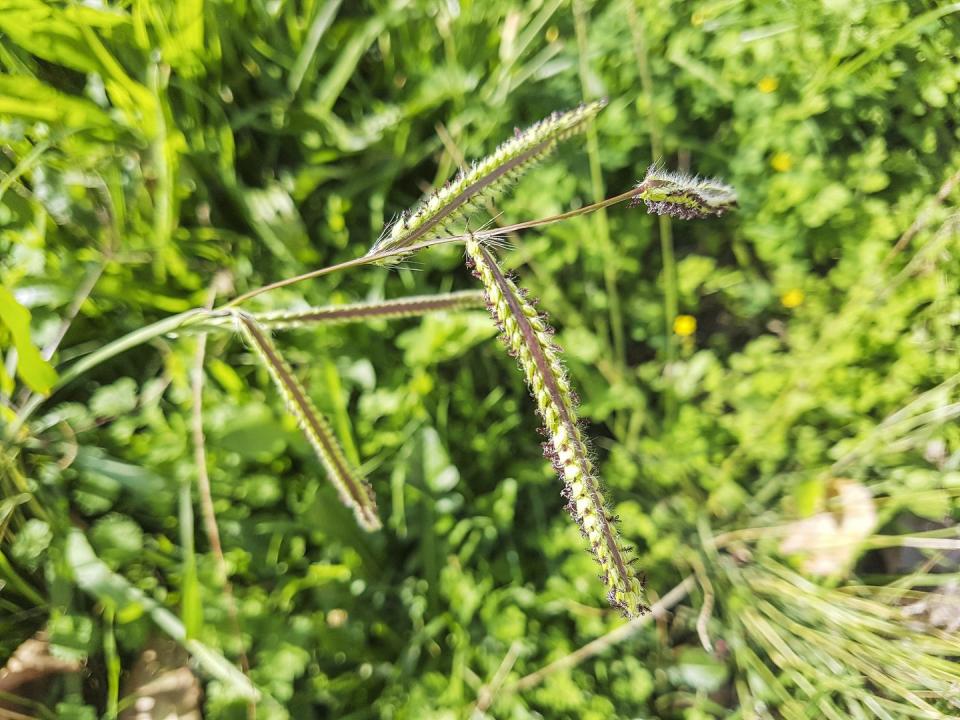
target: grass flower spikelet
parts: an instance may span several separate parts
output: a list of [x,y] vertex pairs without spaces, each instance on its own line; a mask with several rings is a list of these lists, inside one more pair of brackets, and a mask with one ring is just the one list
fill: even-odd
[[485,289],[489,308],[501,331],[509,352],[517,358],[549,435],[545,450],[565,484],[563,494],[568,500],[567,508],[580,526],[602,571],[601,578],[607,586],[609,602],[630,617],[642,614],[646,609],[642,583],[633,570],[625,548],[621,543],[613,518],[607,508],[576,418],[576,401],[552,338],[553,330],[519,289],[502,271],[492,253],[474,238],[465,245],[468,258]]
[[523,131],[517,130],[514,136],[500,145],[495,152],[458,174],[456,178],[424,199],[413,211],[405,212],[388,228],[367,254],[372,255],[409,246],[432,235],[437,235],[451,223],[464,215],[482,195],[496,192],[554,149],[559,142],[584,129],[586,125],[606,104],[606,100],[598,100],[564,112],[556,112]]
[[387,301],[311,307],[300,310],[287,310],[253,314],[254,318],[261,326],[272,330],[301,328],[317,324],[341,324],[379,319],[392,319],[418,316],[433,312],[451,311],[482,307],[484,301],[482,293],[477,291],[462,291],[441,294],[406,297]]
[[369,532],[381,528],[373,489],[359,473],[351,466],[327,421],[314,405],[306,391],[269,337],[268,333],[249,313],[233,311],[241,334],[265,366],[281,394],[288,409],[296,418],[299,425],[324,466],[343,503],[354,511],[359,524]]
[[643,202],[649,212],[661,215],[667,215],[685,220],[720,216],[737,207],[737,195],[732,187],[714,178],[701,178],[684,173],[667,171],[658,165],[652,165],[648,170],[644,180],[636,186],[637,193],[630,204],[636,206]]

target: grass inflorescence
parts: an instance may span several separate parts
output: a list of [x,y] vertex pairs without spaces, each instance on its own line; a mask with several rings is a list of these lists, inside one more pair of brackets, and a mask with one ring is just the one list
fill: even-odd
[[236,310],[233,314],[241,334],[269,372],[287,407],[294,416],[325,468],[343,503],[354,511],[358,522],[365,529],[371,531],[381,528],[374,492],[371,486],[348,461],[327,420],[316,408],[305,389],[270,338],[268,333],[250,314]]
[[511,355],[516,357],[535,401],[549,440],[543,447],[564,483],[563,495],[568,499],[567,509],[579,525],[601,569],[601,578],[608,589],[608,600],[630,618],[647,610],[642,583],[633,569],[628,549],[623,545],[595,474],[587,446],[577,420],[575,396],[559,357],[560,350],[553,340],[553,332],[544,315],[537,311],[521,289],[503,272],[491,251],[475,239],[466,243],[468,261],[485,290],[488,307],[501,332],[501,337]]
[[449,293],[407,297],[392,300],[305,308],[301,310],[283,310],[252,314],[261,327],[277,330],[310,327],[320,324],[338,324],[413,317],[436,312],[447,312],[482,307],[483,301],[482,292],[469,290]]
[[559,142],[582,130],[588,121],[604,108],[606,100],[598,100],[564,112],[557,112],[522,131],[516,130],[514,136],[500,145],[495,152],[458,174],[456,178],[431,194],[412,210],[403,212],[397,220],[384,230],[384,234],[371,248],[368,255],[408,247],[419,241],[440,233],[453,222],[465,216],[481,197],[492,195],[506,186],[536,162],[551,152]]
[[650,166],[643,181],[636,186],[636,194],[630,205],[644,204],[649,212],[685,220],[696,219],[722,215],[737,207],[737,197],[734,188],[715,178],[703,178],[685,173],[668,171],[658,164]]

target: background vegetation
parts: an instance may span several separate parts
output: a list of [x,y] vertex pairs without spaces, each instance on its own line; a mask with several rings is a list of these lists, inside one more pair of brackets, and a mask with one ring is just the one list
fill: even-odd
[[[131,707],[136,689],[166,670],[181,683],[182,717],[199,702],[206,718],[248,718],[254,686],[257,718],[956,717],[960,712],[958,534],[960,474],[957,220],[960,6],[931,0],[844,0],[656,2],[244,0],[92,3],[0,1],[0,348],[0,414],[7,429],[0,459],[0,661],[35,636],[48,673],[4,699],[6,717],[109,718]],[[51,397],[18,433],[11,430],[27,395],[55,381],[37,348],[59,369],[141,326],[287,276],[364,254],[393,216],[514,131],[558,109],[604,95],[611,99],[590,133],[569,143],[492,208],[506,222],[551,214],[629,189],[652,160],[727,179],[740,193],[740,211],[719,220],[669,223],[621,206],[515,237],[505,257],[555,322],[609,494],[648,579],[651,602],[668,593],[672,610],[628,625],[604,603],[602,586],[541,452],[531,398],[482,310],[277,335],[278,342],[377,490],[384,530],[366,535],[337,497],[248,347],[228,335],[209,336],[202,414],[212,495],[229,583],[204,530],[191,432],[196,335],[168,336],[113,359]],[[399,269],[365,268],[285,288],[249,303],[257,310],[474,288],[458,246],[425,251]]]

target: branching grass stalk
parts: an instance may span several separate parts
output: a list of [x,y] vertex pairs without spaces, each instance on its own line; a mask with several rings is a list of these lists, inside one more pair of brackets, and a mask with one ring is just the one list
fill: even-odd
[[502,332],[502,337],[510,353],[517,357],[550,439],[545,449],[565,484],[564,493],[568,500],[568,510],[579,524],[602,571],[601,578],[607,587],[609,601],[631,618],[647,610],[642,584],[632,568],[627,549],[622,544],[615,526],[615,519],[606,506],[576,415],[574,395],[559,358],[557,346],[552,342],[552,329],[512,281],[505,276],[491,252],[477,240],[469,240],[466,245],[467,255],[486,292],[490,311]]
[[643,191],[636,187],[625,192],[593,204],[548,217],[516,223],[494,229],[434,238],[404,248],[394,249],[366,255],[268,284],[241,294],[219,308],[226,309],[238,306],[261,294],[319,277],[356,267],[373,264],[407,255],[425,249],[437,246],[463,242],[471,238],[482,240],[494,238],[510,233],[551,224],[590,213],[635,197]]
[[351,467],[324,416],[317,410],[306,391],[267,334],[251,315],[235,310],[234,315],[241,333],[267,369],[291,413],[295,416],[300,426],[325,468],[343,503],[353,510],[360,525],[368,531],[379,529],[381,525],[372,488],[355,468]]
[[465,309],[483,307],[484,300],[483,293],[478,291],[463,291],[433,295],[415,296],[379,302],[361,303],[308,308],[301,310],[260,313],[252,315],[261,326],[270,330],[293,329],[307,327],[317,324],[339,324],[380,319],[392,319],[418,316],[433,312],[461,310]]
[[[268,291],[349,268],[396,259],[435,245],[465,241],[468,257],[483,285],[488,306],[511,353],[518,357],[551,441],[544,448],[563,480],[568,505],[601,568],[610,603],[632,618],[647,611],[642,582],[634,571],[602,493],[576,414],[576,401],[546,319],[537,313],[522,291],[503,273],[484,241],[493,244],[505,234],[595,212],[622,201],[643,202],[650,212],[688,219],[720,215],[737,204],[733,190],[719,181],[666,172],[653,165],[642,182],[625,193],[561,214],[479,232],[432,238],[458,217],[470,222],[465,212],[487,193],[496,191],[569,136],[583,130],[606,102],[598,101],[564,113],[556,113],[502,144],[499,148],[392,225],[366,255],[252,290],[216,309],[199,308],[153,323],[102,347],[69,367],[60,377],[54,391],[120,353],[168,333],[187,330],[201,333],[193,370],[195,452],[202,485],[207,484],[206,502],[210,504],[201,416],[203,357],[207,330],[233,327],[241,334],[267,370],[325,468],[345,505],[352,509],[364,530],[381,528],[372,488],[347,458],[327,419],[316,409],[302,384],[271,340],[268,328],[285,329],[320,323],[340,323],[411,316],[439,310],[455,310],[479,305],[480,294],[472,292],[258,314],[238,310],[237,305]],[[198,596],[186,591],[197,588],[193,561],[192,510],[188,485],[181,488],[182,543],[186,553],[184,622],[177,630],[189,642],[199,629]],[[605,214],[597,222],[603,240],[612,337],[618,366],[625,366],[623,325],[617,301],[615,266]],[[7,434],[14,438],[44,398],[35,394],[25,402]],[[592,185],[595,198],[603,194],[595,130],[590,143]],[[578,41],[585,56],[586,16],[579,2],[575,7]],[[216,527],[209,508],[204,509],[211,545],[218,547]],[[586,66],[581,64],[581,80],[586,84]]]

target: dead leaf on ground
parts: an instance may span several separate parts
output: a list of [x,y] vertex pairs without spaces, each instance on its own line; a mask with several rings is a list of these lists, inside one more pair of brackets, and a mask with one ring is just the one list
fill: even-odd
[[870,491],[862,483],[847,479],[833,479],[830,486],[831,510],[826,510],[788,525],[786,535],[781,543],[780,550],[783,554],[802,556],[802,566],[804,571],[813,575],[828,576],[845,572],[856,559],[861,544],[875,529],[877,522],[876,508]]
[[177,644],[158,640],[145,650],[131,672],[130,678],[125,685],[125,696],[136,696],[129,708],[120,714],[120,720],[201,720],[200,704],[201,690],[197,678],[186,665],[188,656]]

